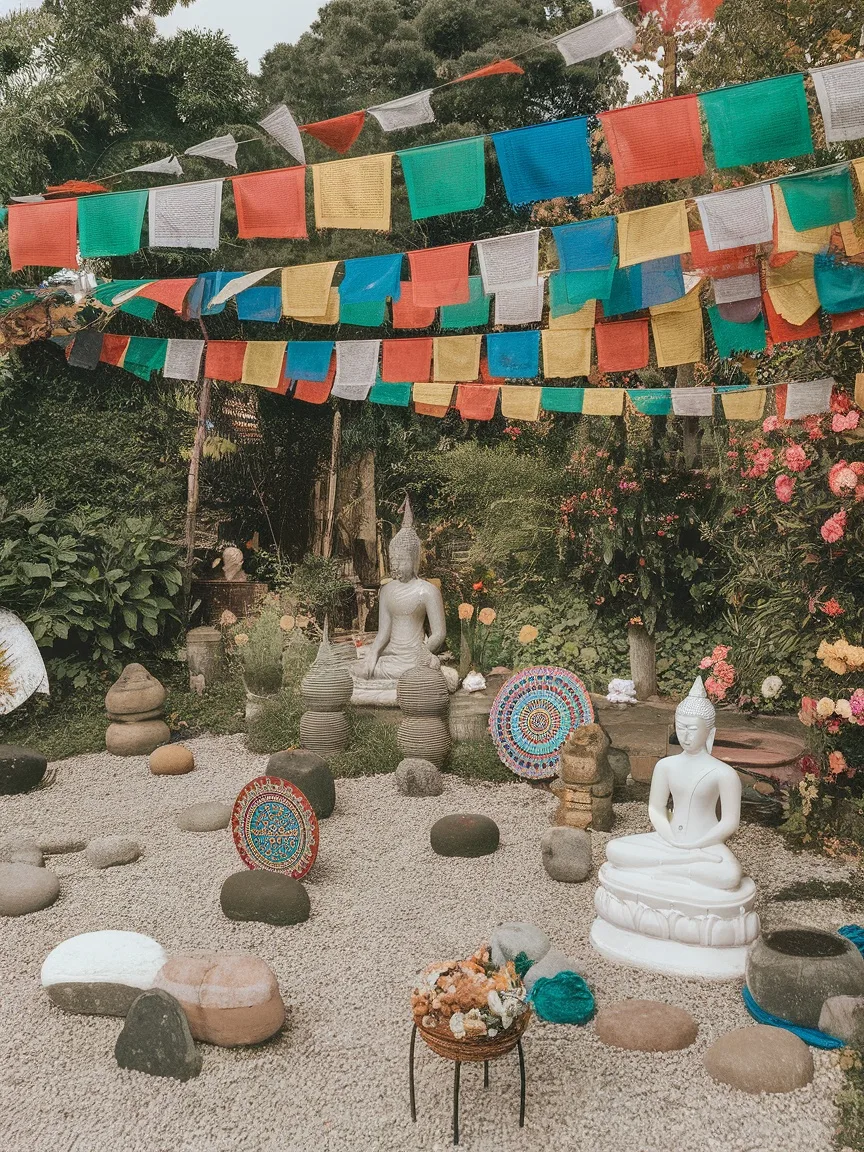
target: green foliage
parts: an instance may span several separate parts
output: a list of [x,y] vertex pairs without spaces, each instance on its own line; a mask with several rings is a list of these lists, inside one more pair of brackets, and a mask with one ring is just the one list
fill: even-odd
[[266,606],[256,616],[239,622],[234,631],[234,639],[243,667],[243,679],[249,691],[259,695],[266,695],[278,692],[283,685],[283,666],[282,661],[283,633],[280,627],[280,613],[276,607]]
[[841,1064],[845,1073],[845,1083],[835,1100],[839,1111],[839,1123],[836,1136],[837,1148],[850,1149],[864,1149],[864,1064],[860,1054],[847,1049],[842,1053]]
[[491,738],[486,738],[481,741],[455,744],[446,768],[447,772],[460,778],[499,783],[514,783],[513,773],[500,761]]
[[325,617],[333,615],[346,593],[352,591],[353,585],[346,580],[343,573],[344,564],[339,560],[307,554],[297,564],[287,565],[274,556],[269,557],[263,566],[258,560],[258,579],[266,578],[279,593],[286,593],[299,609],[303,609],[323,625]]
[[247,745],[251,751],[259,753],[269,753],[299,746],[300,730],[300,720],[303,710],[303,706],[298,694],[293,688],[283,688],[279,693],[262,702],[260,710],[247,724]]
[[331,758],[329,762],[335,777],[354,778],[394,772],[403,757],[396,740],[397,727],[368,716],[364,716],[349,710],[350,740],[348,750]]
[[134,651],[136,655],[162,650],[180,621],[177,606],[181,583],[177,549],[166,543],[152,518],[120,517],[105,508],[62,514],[43,502],[13,509],[0,500],[0,591],[4,604],[23,618],[51,664],[52,677],[79,686],[104,673],[116,674]]

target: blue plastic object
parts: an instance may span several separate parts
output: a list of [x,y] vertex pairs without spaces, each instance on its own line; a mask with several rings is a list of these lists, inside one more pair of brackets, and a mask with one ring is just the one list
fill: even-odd
[[822,1049],[837,1049],[845,1046],[845,1042],[817,1029],[808,1029],[793,1024],[760,1008],[745,985],[742,990],[742,997],[749,1013],[758,1023],[784,1029],[796,1035],[809,1045]]

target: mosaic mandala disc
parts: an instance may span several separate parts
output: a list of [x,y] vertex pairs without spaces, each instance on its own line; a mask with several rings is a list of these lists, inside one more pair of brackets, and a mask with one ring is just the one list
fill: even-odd
[[587,690],[579,678],[565,669],[541,666],[519,672],[504,684],[497,695],[490,713],[490,731],[500,759],[518,776],[529,779],[546,779],[555,776],[558,770],[560,749],[569,733],[578,726],[594,722],[594,712]]
[[319,834],[317,818],[306,796],[290,782],[276,777],[262,776],[251,780],[238,795],[232,812],[231,827],[238,854],[249,869],[263,869],[286,874],[299,879],[309,871],[317,855]]

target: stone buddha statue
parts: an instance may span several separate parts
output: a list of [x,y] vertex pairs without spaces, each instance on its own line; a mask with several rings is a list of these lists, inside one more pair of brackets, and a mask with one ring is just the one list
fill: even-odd
[[396,704],[396,689],[399,676],[418,665],[441,666],[436,653],[443,648],[446,638],[446,625],[443,599],[439,587],[418,576],[422,545],[413,525],[413,511],[406,497],[402,525],[389,545],[389,559],[392,579],[381,587],[379,598],[379,628],[374,642],[360,650],[360,667],[352,672],[355,684],[352,703]]
[[601,868],[594,902],[598,915],[589,934],[593,946],[608,959],[642,968],[710,979],[732,979],[743,975],[748,945],[758,937],[761,925],[754,909],[756,887],[724,842],[737,831],[740,822],[741,784],[735,769],[711,755],[715,734],[715,712],[700,677],[696,679],[690,693],[675,710],[675,726],[682,753],[661,759],[654,768],[649,799],[649,816],[654,832],[617,838],[607,843],[606,862]]

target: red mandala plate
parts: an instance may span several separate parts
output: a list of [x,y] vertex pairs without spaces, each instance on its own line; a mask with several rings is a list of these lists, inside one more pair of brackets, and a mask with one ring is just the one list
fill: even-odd
[[276,777],[260,776],[249,782],[238,795],[232,813],[231,828],[236,848],[245,865],[251,869],[264,869],[290,875],[298,880],[306,875],[313,865],[318,851],[319,835],[317,818],[306,796],[290,782]]

